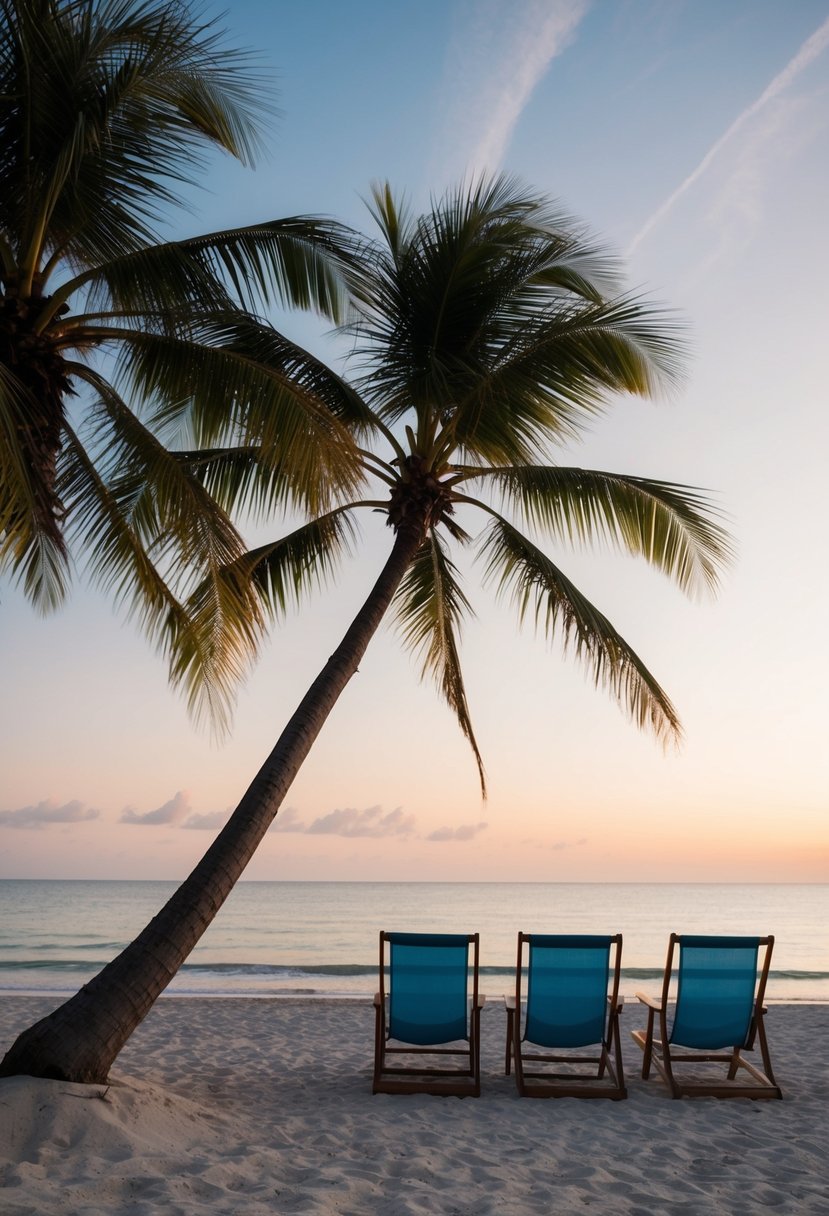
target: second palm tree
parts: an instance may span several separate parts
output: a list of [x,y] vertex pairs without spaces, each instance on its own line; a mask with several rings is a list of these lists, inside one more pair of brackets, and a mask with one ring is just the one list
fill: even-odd
[[[229,587],[256,593],[265,609],[277,615],[331,571],[353,538],[358,511],[382,511],[391,530],[390,554],[364,604],[309,690],[242,800],[195,870],[142,934],[73,999],[19,1037],[0,1070],[100,1082],[129,1035],[198,941],[261,841],[317,735],[388,610],[394,611],[405,643],[420,653],[424,674],[434,678],[473,750],[484,792],[484,769],[467,702],[459,654],[459,626],[470,609],[449,546],[476,547],[484,562],[485,580],[513,595],[521,617],[529,613],[587,665],[597,685],[606,686],[637,723],[664,739],[679,734],[679,719],[668,697],[631,647],[526,531],[570,544],[599,540],[643,558],[687,590],[714,585],[728,553],[728,540],[704,494],[665,482],[556,464],[552,456],[620,392],[648,395],[675,375],[681,344],[669,319],[657,309],[620,292],[613,262],[545,202],[503,177],[458,190],[418,219],[407,216],[386,188],[375,190],[373,208],[381,239],[366,243],[353,279],[355,319],[350,326],[359,373],[349,400],[349,424],[360,447],[366,492],[307,521],[289,535],[245,554],[222,571]],[[208,652],[217,598],[207,586],[187,607]],[[241,627],[235,637],[240,665],[249,652],[250,632]],[[477,534],[469,529],[475,511],[484,522]],[[223,621],[223,647],[235,644]]]

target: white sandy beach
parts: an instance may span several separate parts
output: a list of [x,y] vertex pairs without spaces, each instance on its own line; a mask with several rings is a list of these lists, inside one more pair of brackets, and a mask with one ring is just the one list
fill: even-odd
[[[0,1210],[7,1216],[129,1213],[133,1216],[296,1212],[327,1214],[502,1214],[599,1211],[621,1213],[829,1213],[829,1005],[771,1006],[766,1020],[773,1061],[785,1101],[703,1099],[672,1101],[659,1081],[642,1082],[638,1075],[640,1054],[626,1032],[644,1023],[636,1005],[628,1002],[623,1018],[629,1097],[625,1102],[520,1099],[503,1070],[505,1019],[501,1001],[490,999],[482,1022],[483,1092],[480,1099],[371,1095],[373,1012],[369,1002],[162,998],[115,1063],[110,1088],[15,1078],[0,1081]],[[0,1051],[4,1051],[17,1032],[56,1004],[49,998],[0,997]]]

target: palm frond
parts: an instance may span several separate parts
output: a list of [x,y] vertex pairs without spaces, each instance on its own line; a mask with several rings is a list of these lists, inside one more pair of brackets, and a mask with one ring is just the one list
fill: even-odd
[[289,481],[278,464],[262,461],[258,448],[238,446],[225,448],[197,448],[190,450],[171,450],[172,458],[182,463],[188,471],[205,489],[207,493],[229,513],[242,513],[255,522],[274,512],[286,512],[294,505]]
[[66,440],[61,459],[61,481],[69,505],[71,533],[79,546],[83,546],[85,565],[98,585],[113,593],[115,600],[126,608],[128,617],[137,620],[140,627],[162,653],[169,654],[186,628],[186,617],[174,593],[151,558],[146,543],[131,520],[133,502],[119,487],[111,488],[77,434],[67,425]]
[[[286,476],[278,460],[263,460],[259,446],[238,446],[224,448],[211,448],[201,447],[188,450],[171,450],[170,455],[186,467],[190,475],[197,479],[211,497],[230,514],[243,513],[255,522],[277,513],[286,514],[294,507],[295,501],[290,478]],[[367,470],[377,477],[381,475],[376,468],[369,466]]]
[[118,499],[140,537],[159,554],[169,546],[181,568],[179,579],[183,582],[188,564],[198,567],[219,567],[239,556],[245,547],[226,514],[211,497],[186,464],[178,459],[136,415],[106,380],[94,370],[75,365],[74,374],[88,383],[97,394],[97,400],[91,405],[85,423],[85,432],[107,485]]
[[605,411],[613,395],[623,392],[647,397],[677,380],[684,347],[676,321],[663,310],[629,297],[604,303],[554,306],[512,332],[492,354],[489,366],[480,370],[469,390],[457,401],[450,420],[453,440],[476,461],[519,464],[534,462],[545,455],[550,443],[580,437],[593,418]]
[[623,391],[645,394],[676,377],[683,349],[677,327],[668,314],[633,297],[620,296],[616,263],[579,226],[508,177],[479,181],[450,195],[419,220],[400,227],[389,188],[375,190],[374,211],[387,245],[378,242],[372,253],[370,302],[358,304],[359,317],[349,328],[356,338],[355,354],[365,372],[357,384],[381,418],[391,424],[414,412],[418,437],[428,432],[427,419],[437,417],[445,430],[447,447],[458,446],[472,461],[525,464],[547,453],[550,443],[579,435],[612,394]]
[[42,613],[49,613],[64,600],[68,586],[69,568],[67,548],[56,516],[62,512],[62,504],[52,485],[46,483],[32,463],[32,453],[22,439],[39,412],[30,392],[9,367],[0,362],[0,571],[9,570],[14,578],[20,581],[29,600]]
[[650,728],[659,740],[678,739],[682,736],[679,719],[670,700],[640,659],[603,614],[590,603],[542,551],[499,515],[495,517],[483,536],[480,552],[485,561],[485,579],[496,584],[499,593],[509,595],[517,606],[522,622],[530,613],[549,639],[559,636],[565,653],[571,651],[591,672],[594,684],[610,691],[640,729]]
[[708,495],[696,488],[601,471],[554,466],[467,469],[468,479],[485,485],[493,481],[506,502],[520,513],[529,524],[572,544],[604,542],[641,557],[672,579],[687,593],[716,589],[721,571],[732,558],[732,547],[726,530],[712,518],[717,514]]
[[232,304],[231,290],[242,308],[257,312],[262,302],[313,310],[337,322],[344,316],[349,288],[356,279],[358,240],[350,230],[332,220],[311,216],[296,216],[130,250],[74,277],[55,292],[47,305],[51,311],[84,287],[88,293],[88,312],[118,310],[159,315],[197,310],[209,314]]
[[471,607],[457,580],[457,572],[436,532],[433,528],[406,573],[395,597],[393,607],[404,643],[422,657],[422,677],[432,676],[458,721],[461,730],[471,747],[477,764],[483,798],[487,796],[483,762],[472,726],[460,662],[457,639],[464,615],[471,612]]
[[299,607],[309,593],[332,577],[341,558],[350,552],[356,533],[352,512],[364,504],[353,502],[339,507],[310,521],[283,537],[250,550],[225,570],[226,576],[249,580],[255,588],[263,605],[273,618],[282,617],[291,606]]
[[367,202],[369,212],[380,230],[393,261],[397,261],[410,242],[413,229],[412,215],[406,203],[397,201],[388,182],[372,182],[370,198]]
[[152,240],[152,225],[176,198],[175,183],[189,183],[206,150],[217,147],[248,163],[261,141],[260,119],[271,109],[271,87],[247,55],[227,46],[216,23],[201,21],[176,0],[108,0],[62,3],[20,0],[0,8],[0,92],[6,99],[0,124],[0,216],[21,239],[20,249],[29,273],[37,268],[43,253],[60,251],[76,267],[103,261]]
[[108,337],[119,345],[118,378],[135,398],[154,405],[152,425],[167,435],[183,428],[198,446],[225,446],[232,442],[258,447],[260,458],[282,472],[296,498],[312,513],[328,507],[333,497],[351,495],[362,482],[362,469],[349,429],[338,420],[337,411],[368,419],[359,398],[323,365],[267,327],[238,313],[206,320],[196,329],[179,337],[136,329],[88,327],[89,336],[102,341]]
[[[355,530],[349,512],[358,504],[350,504],[313,520],[284,537],[244,553],[214,571],[193,589],[186,602],[188,625],[184,646],[180,644],[171,673],[172,681],[185,687],[191,708],[215,718],[215,709],[209,695],[216,681],[213,672],[231,668],[236,684],[243,678],[255,660],[265,617],[280,618],[291,605],[299,605],[313,588],[325,582],[334,571],[340,558],[349,550]],[[239,604],[246,605],[246,612],[236,611]]]
[[[91,574],[119,602],[124,603],[168,659],[172,684],[184,687],[189,709],[197,718],[208,715],[219,734],[226,728],[238,685],[247,672],[265,625],[257,598],[244,582],[226,580],[223,572],[244,553],[244,545],[232,522],[188,467],[158,441],[103,378],[87,368],[83,374],[98,396],[90,411],[88,426],[93,446],[92,455],[76,456],[66,483],[72,530],[79,529],[88,555]],[[204,632],[202,619],[177,606],[199,585],[203,602],[210,600],[210,632]]]

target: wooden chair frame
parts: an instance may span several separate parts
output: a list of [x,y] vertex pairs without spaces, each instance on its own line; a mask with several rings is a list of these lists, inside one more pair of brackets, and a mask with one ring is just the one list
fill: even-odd
[[[479,970],[479,933],[467,935],[472,948],[472,994],[468,1022],[468,1039],[466,1047],[424,1046],[407,1045],[391,1046],[389,1042],[385,983],[386,949],[390,934],[380,931],[379,990],[374,996],[375,1016],[375,1056],[372,1093],[427,1094],[464,1097],[480,1095],[481,1080],[480,1065],[480,1015],[486,999],[478,990]],[[463,1066],[455,1068],[432,1066],[412,1060],[408,1063],[394,1066],[387,1061],[391,1057],[440,1057],[439,1063],[449,1057],[462,1058]]]
[[[576,1055],[573,1049],[563,1049],[559,1052],[526,1050],[522,1040],[520,1011],[524,945],[528,945],[532,935],[519,932],[516,971],[516,986],[514,995],[505,995],[507,1026],[505,1074],[509,1076],[514,1059],[516,1083],[520,1096],[540,1098],[563,1097],[625,1099],[627,1095],[624,1076],[619,1025],[624,999],[619,993],[622,941],[622,934],[613,935],[610,940],[615,949],[611,970],[611,991],[608,995],[608,1012],[605,1035],[601,1043],[598,1055]],[[556,1064],[593,1065],[593,1071],[585,1073],[559,1072],[531,1066]]]
[[[773,935],[757,939],[759,947],[765,950],[759,973],[750,1028],[745,1044],[735,1045],[729,1050],[709,1052],[687,1048],[677,1051],[670,1044],[667,1014],[675,948],[682,938],[673,932],[670,937],[661,997],[657,1000],[639,992],[636,998],[648,1008],[647,1029],[631,1032],[634,1040],[643,1050],[642,1078],[648,1079],[653,1064],[669,1089],[672,1097],[699,1096],[762,1098],[782,1098],[782,1093],[774,1078],[763,1021],[766,1010],[763,1003],[774,941]],[[673,1065],[699,1062],[721,1062],[727,1065],[726,1079],[720,1082],[692,1081],[676,1076]],[[742,1051],[753,1049],[756,1039],[764,1066],[762,1071],[743,1057]],[[741,1084],[736,1079],[739,1069],[744,1070],[754,1079],[754,1083]],[[659,1038],[655,1037],[655,1016],[659,1018]]]

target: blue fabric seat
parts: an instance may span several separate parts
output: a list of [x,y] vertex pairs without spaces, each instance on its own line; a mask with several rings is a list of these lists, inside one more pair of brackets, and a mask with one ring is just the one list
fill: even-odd
[[[768,977],[774,937],[671,935],[661,997],[657,1000],[637,992],[638,999],[649,1009],[647,1029],[633,1032],[633,1038],[643,1050],[643,1077],[647,1080],[653,1063],[675,1097],[689,1095],[769,1097],[782,1097],[773,1075],[765,1032],[763,1000]],[[677,1075],[675,1065],[718,1063],[728,1063],[726,1079],[715,1081]],[[763,1063],[762,1071],[744,1058],[742,1053],[753,1048],[757,1040]],[[749,1074],[753,1080],[744,1084],[735,1080],[740,1068]],[[669,998],[675,980],[677,997],[671,1018]],[[658,1014],[660,1037],[655,1037]],[[678,952],[678,964],[675,973],[674,958]]]
[[[486,999],[478,993],[479,935],[431,934],[380,932],[380,986],[376,997],[374,1092],[399,1093],[423,1092],[477,1097],[480,1092],[480,1011]],[[453,1067],[438,1066],[450,1064],[454,1058],[459,1062]]]
[[[622,1098],[626,1096],[618,1021],[623,1003],[619,993],[622,935],[544,935],[519,933],[515,994],[505,997],[507,1012],[507,1040],[505,1070],[508,1075],[514,1059],[517,1086],[521,1095],[541,1097],[572,1096]],[[526,986],[526,997],[522,1027],[522,989]],[[582,1048],[597,1048],[591,1055],[578,1054]],[[592,1065],[590,1071],[581,1066]]]

